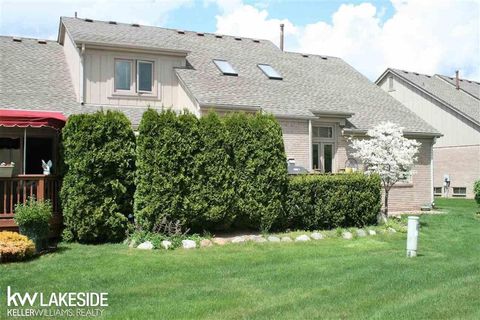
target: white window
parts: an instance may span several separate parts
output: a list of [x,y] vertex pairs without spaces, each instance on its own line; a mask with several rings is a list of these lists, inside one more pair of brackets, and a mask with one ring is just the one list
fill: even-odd
[[442,187],[436,187],[432,188],[434,189],[434,195],[437,196],[442,196]]
[[153,62],[149,61],[145,61],[139,60],[137,62],[137,92],[142,93],[142,92],[146,92],[151,93],[153,90]]
[[229,62],[224,60],[214,59],[213,61],[217,67],[222,73],[224,75],[226,75],[237,76],[238,74]]
[[271,66],[267,64],[258,64],[258,66],[266,76],[270,79],[282,80],[283,79],[281,75]]
[[333,127],[328,126],[314,126],[316,127],[312,127],[312,133],[314,138],[333,138]]
[[152,93],[154,89],[154,62],[151,61],[123,59],[119,58],[115,60],[114,88],[115,92],[122,94],[123,93],[129,94],[129,95],[137,93]]
[[453,197],[466,197],[466,187],[453,187]]
[[132,70],[133,62],[132,60],[116,59],[115,62],[115,76],[114,80],[115,84],[115,91],[130,91],[132,88]]

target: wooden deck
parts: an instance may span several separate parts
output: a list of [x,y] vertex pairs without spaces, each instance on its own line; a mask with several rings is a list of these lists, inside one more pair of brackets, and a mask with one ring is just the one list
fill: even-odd
[[53,207],[54,218],[52,220],[53,229],[60,229],[62,221],[59,199],[60,182],[58,178],[54,176],[36,175],[21,175],[4,179],[0,177],[0,231],[5,230],[10,230],[15,231],[19,229],[14,220],[14,213],[15,205],[19,203],[24,203],[29,197],[34,196],[39,200],[50,200]]

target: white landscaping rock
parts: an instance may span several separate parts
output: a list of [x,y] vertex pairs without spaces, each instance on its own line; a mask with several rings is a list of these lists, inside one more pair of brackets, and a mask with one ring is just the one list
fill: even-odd
[[289,237],[287,236],[285,236],[281,238],[281,241],[284,242],[292,242],[292,239]]
[[129,248],[135,248],[137,245],[136,241],[134,240],[132,240],[129,245]]
[[267,240],[271,242],[280,242],[280,238],[279,238],[275,236],[268,236]]
[[342,233],[342,236],[343,238],[348,240],[353,238],[353,236],[351,232],[346,231]]
[[310,237],[307,236],[309,235],[301,235],[297,237],[296,236],[295,241],[300,242],[310,241]]
[[321,233],[315,232],[311,234],[310,237],[315,240],[319,240],[323,239],[323,235]]
[[201,239],[200,246],[201,247],[208,247],[212,246],[212,241],[208,239],[203,239],[202,241]]
[[213,243],[218,244],[216,245],[220,245],[222,246],[228,243],[228,240],[227,239],[218,237],[219,238],[214,238],[212,239]]
[[373,235],[371,236],[376,235],[376,231],[374,230],[368,230],[369,235]]
[[245,242],[245,237],[241,236],[236,236],[238,237],[234,237],[231,241],[233,243],[241,243]]
[[196,242],[192,240],[182,240],[182,247],[185,249],[191,249],[196,248]]
[[358,229],[357,232],[356,231],[358,237],[365,237],[367,235],[365,231],[362,229]]
[[172,245],[171,241],[165,240],[164,239],[161,243],[161,245],[163,248],[168,250],[171,246]]
[[266,239],[261,236],[257,236],[253,238],[253,241],[256,242],[260,243],[267,242],[267,239]]
[[149,241],[145,241],[147,242],[144,242],[137,246],[137,249],[146,250],[152,250],[154,248],[153,244]]
[[396,233],[397,231],[393,228],[389,227],[388,230],[390,233]]

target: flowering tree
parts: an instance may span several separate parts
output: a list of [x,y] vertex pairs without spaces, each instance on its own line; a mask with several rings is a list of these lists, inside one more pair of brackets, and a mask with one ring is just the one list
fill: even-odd
[[414,164],[417,160],[417,155],[420,143],[415,140],[405,138],[403,135],[403,128],[391,122],[385,122],[366,132],[370,139],[356,139],[352,140],[352,146],[355,151],[352,156],[361,160],[365,166],[365,172],[368,174],[375,173],[380,176],[385,193],[383,221],[388,216],[388,200],[389,192],[393,185],[400,180],[407,179],[412,175]]

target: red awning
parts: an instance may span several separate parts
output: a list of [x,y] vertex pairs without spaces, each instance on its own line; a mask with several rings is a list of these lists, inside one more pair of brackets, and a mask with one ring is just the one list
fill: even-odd
[[50,127],[56,129],[60,129],[64,126],[67,119],[61,112],[33,111],[22,110],[18,110],[0,109],[0,126],[9,127],[37,127],[35,128],[44,127]]

